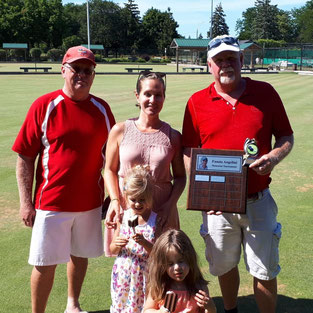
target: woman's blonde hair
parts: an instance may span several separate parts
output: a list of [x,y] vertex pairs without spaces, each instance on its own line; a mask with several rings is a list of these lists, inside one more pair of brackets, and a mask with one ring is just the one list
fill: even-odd
[[136,198],[143,197],[148,207],[152,209],[153,199],[153,192],[152,187],[151,176],[149,166],[145,165],[138,165],[128,170],[124,178],[123,183],[123,190],[125,198],[128,197],[132,197]]
[[190,269],[188,274],[185,279],[185,284],[190,296],[196,293],[200,289],[207,285],[209,283],[204,278],[200,270],[197,259],[197,255],[189,237],[181,230],[170,229],[162,234],[157,240],[151,252],[149,259],[149,267],[148,274],[149,272],[147,287],[147,291],[155,301],[159,301],[165,297],[166,291],[169,291],[171,280],[167,273],[168,263],[168,252],[172,249],[174,249],[183,256]]

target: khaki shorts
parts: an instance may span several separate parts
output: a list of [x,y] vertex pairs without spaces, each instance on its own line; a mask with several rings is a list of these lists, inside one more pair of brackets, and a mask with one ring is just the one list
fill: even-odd
[[239,264],[241,252],[241,247],[243,247],[244,258],[247,269],[251,275],[262,280],[270,280],[276,277],[280,271],[279,260],[278,247],[281,234],[281,225],[276,221],[277,211],[277,206],[268,189],[265,189],[259,199],[247,201],[247,214],[237,214],[225,213],[221,215],[208,215],[203,211],[203,224],[201,225],[200,234],[204,239],[206,246],[206,257],[209,263],[211,275],[220,276],[226,273]]
[[97,257],[103,255],[102,225],[101,220],[101,208],[97,208],[92,210],[84,212],[63,212],[36,210],[36,217],[32,232],[29,260],[29,264],[39,266],[44,266],[60,264],[69,262],[71,255],[78,257],[86,258]]

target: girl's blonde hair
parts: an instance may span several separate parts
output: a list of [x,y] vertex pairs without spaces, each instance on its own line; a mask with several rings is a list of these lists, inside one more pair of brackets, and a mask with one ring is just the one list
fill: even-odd
[[136,198],[143,197],[147,206],[152,209],[153,200],[153,196],[151,176],[149,166],[143,165],[138,165],[128,170],[124,178],[123,183],[123,191],[125,197],[132,197]]
[[167,273],[168,263],[168,252],[173,248],[182,255],[189,268],[189,272],[185,279],[185,284],[190,296],[194,294],[209,283],[205,280],[200,270],[197,259],[197,255],[189,237],[181,230],[170,229],[162,234],[157,240],[151,252],[149,259],[149,272],[147,287],[147,291],[155,301],[159,301],[165,297],[166,291],[169,291],[171,280]]

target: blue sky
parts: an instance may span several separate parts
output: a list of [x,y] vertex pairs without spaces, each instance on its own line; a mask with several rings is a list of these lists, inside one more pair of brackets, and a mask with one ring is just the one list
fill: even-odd
[[[174,18],[179,23],[178,33],[188,38],[188,37],[195,38],[197,34],[202,34],[205,39],[206,35],[210,28],[211,4],[211,0],[201,0],[197,1],[187,0],[135,0],[139,7],[141,17],[149,8],[153,7],[165,12],[169,6]],[[242,17],[242,12],[248,8],[254,6],[255,0],[213,0],[213,9],[220,1],[226,15],[226,22],[229,27],[231,35],[236,35],[235,30],[236,20]],[[289,10],[293,8],[298,8],[305,5],[306,1],[300,0],[272,0],[271,5],[278,5],[278,9]],[[85,0],[62,0],[63,4],[71,2],[81,4],[87,1]],[[118,1],[112,1],[123,7],[123,3],[127,2],[127,0]]]

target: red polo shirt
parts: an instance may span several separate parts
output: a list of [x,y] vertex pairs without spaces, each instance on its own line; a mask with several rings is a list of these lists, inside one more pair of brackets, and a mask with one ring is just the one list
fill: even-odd
[[16,153],[35,158],[38,154],[38,160],[36,172],[36,183],[34,204],[36,209],[59,211],[87,211],[101,206],[104,195],[104,185],[101,173],[104,162],[103,149],[107,141],[108,134],[115,121],[111,111],[107,103],[101,99],[91,95],[84,101],[76,102],[65,95],[61,89],[38,98],[31,106],[24,122],[12,148]]
[[[267,83],[244,78],[246,81],[246,89],[234,107],[219,95],[216,91],[213,83],[207,88],[197,92],[191,96],[186,107],[182,134],[184,147],[201,147],[207,149],[222,149],[243,150],[244,143],[247,138],[255,138],[258,144],[259,150],[259,156],[266,154],[272,149],[271,143],[272,135],[276,138],[284,136],[288,136],[293,133],[286,113],[280,97],[271,85]],[[248,195],[262,190],[268,187],[270,182],[269,175],[262,176],[257,174],[254,170],[249,170],[249,176]]]

